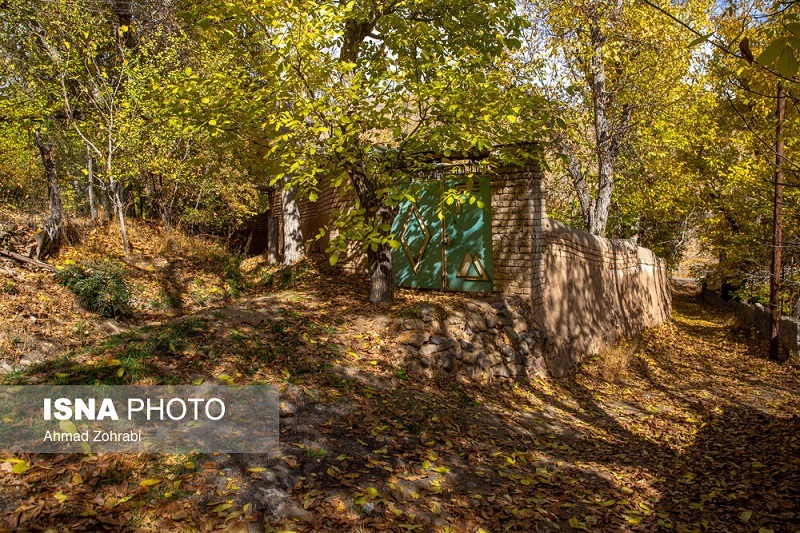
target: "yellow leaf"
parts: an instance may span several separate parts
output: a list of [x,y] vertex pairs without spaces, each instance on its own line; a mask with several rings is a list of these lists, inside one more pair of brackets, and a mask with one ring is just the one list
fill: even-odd
[[190,67],[186,67],[184,71],[185,75],[187,76],[191,76],[193,72],[192,68]]
[[744,522],[748,522],[752,516],[752,511],[750,510],[744,510],[740,515],[740,519]]
[[626,515],[626,519],[629,523],[633,525],[637,525],[642,522],[642,521],[644,517],[642,516],[634,516]]
[[212,511],[216,513],[221,513],[226,510],[232,507],[233,507],[233,503],[227,502],[226,503],[222,503],[212,507]]
[[57,492],[59,493],[54,494],[55,499],[62,503],[67,500],[67,495],[65,494],[61,491]]
[[17,474],[22,474],[26,472],[30,467],[27,462],[20,460],[14,462],[12,469],[12,473]]
[[81,475],[79,474],[81,473],[75,473],[72,478],[72,484],[75,485],[79,485],[83,484],[83,480]]
[[250,472],[256,473],[263,472],[267,469],[263,467],[252,467],[247,469]]
[[201,378],[197,378],[192,381],[192,385],[193,385],[197,386],[202,384],[204,382],[204,378],[200,377]]
[[243,511],[245,514],[246,515],[250,515],[252,512],[252,503],[248,503],[243,506]]
[[576,516],[572,516],[568,521],[569,525],[574,528],[578,528],[580,526],[580,522],[578,518]]
[[441,466],[437,467],[430,469],[435,472],[444,474],[449,472],[449,468],[445,466]]
[[520,483],[525,486],[530,485],[533,483],[533,479],[531,478],[522,478],[521,480],[520,478]]
[[139,485],[144,487],[148,487],[156,485],[160,483],[162,481],[159,479],[150,478],[148,479],[144,479],[139,482]]
[[77,433],[78,431],[76,425],[70,420],[63,420],[59,422],[59,426],[62,431],[68,433]]

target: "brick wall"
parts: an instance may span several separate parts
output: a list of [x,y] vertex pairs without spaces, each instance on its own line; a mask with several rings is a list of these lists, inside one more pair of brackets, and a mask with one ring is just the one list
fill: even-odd
[[541,228],[544,210],[544,195],[541,172],[536,165],[530,167],[501,169],[496,176],[492,176],[491,185],[492,245],[494,278],[494,290],[501,293],[517,295],[527,298],[538,292],[542,282],[540,268],[540,259],[543,248]]

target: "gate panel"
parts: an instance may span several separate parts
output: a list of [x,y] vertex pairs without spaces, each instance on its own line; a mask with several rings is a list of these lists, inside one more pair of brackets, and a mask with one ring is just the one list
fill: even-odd
[[443,244],[445,252],[448,288],[453,290],[481,292],[490,292],[493,288],[493,271],[492,267],[490,186],[488,175],[470,180],[448,180],[445,186],[459,190],[466,190],[468,184],[475,201],[471,204],[467,196],[447,207],[445,211],[445,235]]
[[395,281],[396,285],[406,287],[441,289],[443,285],[442,272],[443,268],[442,241],[442,223],[437,214],[441,186],[437,181],[427,183],[416,183],[411,189],[416,202],[402,201],[392,227],[392,232],[401,245],[399,249],[393,250],[392,256]]

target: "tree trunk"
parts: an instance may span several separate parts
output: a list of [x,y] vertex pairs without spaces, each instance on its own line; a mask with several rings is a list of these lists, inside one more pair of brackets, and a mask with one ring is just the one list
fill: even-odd
[[113,219],[113,214],[114,210],[112,207],[112,196],[111,185],[102,182],[101,195],[101,199],[103,207],[103,219],[105,223],[110,223]]
[[89,209],[90,219],[92,225],[95,225],[97,221],[97,208],[95,203],[94,190],[93,163],[93,159],[90,147],[87,145],[87,189]]
[[394,283],[392,263],[392,251],[390,245],[384,245],[379,247],[378,251],[374,251],[370,248],[367,253],[368,265],[368,269],[370,280],[370,291],[369,300],[373,303],[392,303],[394,300]]
[[268,263],[273,264],[278,262],[279,244],[279,233],[278,220],[276,216],[272,214],[268,215],[267,242],[267,259]]
[[48,189],[48,201],[50,213],[44,224],[44,228],[36,237],[37,243],[36,258],[41,260],[49,254],[55,251],[60,243],[63,220],[63,207],[58,186],[56,168],[53,158],[55,147],[52,142],[44,141],[37,132],[35,139],[42,161]]
[[778,85],[777,102],[776,151],[776,166],[774,188],[772,254],[770,293],[770,333],[769,358],[773,360],[781,360],[780,345],[780,325],[781,311],[780,298],[782,259],[782,214],[783,192],[784,126],[785,104],[785,94],[783,85],[780,81]]
[[301,218],[297,196],[298,191],[296,186],[293,185],[285,186],[289,184],[290,180],[287,176],[284,180],[284,187],[281,191],[283,229],[283,266],[291,266],[304,258],[303,239],[301,227]]
[[131,251],[130,245],[128,237],[124,211],[124,204],[123,193],[124,189],[121,183],[111,178],[109,186],[115,210],[117,214],[122,240],[124,255],[128,256]]

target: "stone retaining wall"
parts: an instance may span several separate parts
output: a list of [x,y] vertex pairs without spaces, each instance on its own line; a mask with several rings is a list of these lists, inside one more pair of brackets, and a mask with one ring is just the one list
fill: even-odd
[[408,364],[409,370],[432,377],[437,374],[444,374],[480,383],[487,383],[500,380],[527,380],[535,377],[544,378],[547,374],[541,333],[531,317],[529,304],[520,298],[511,296],[472,297],[466,296],[450,304],[422,305],[414,309],[412,316],[396,323],[396,341]]

